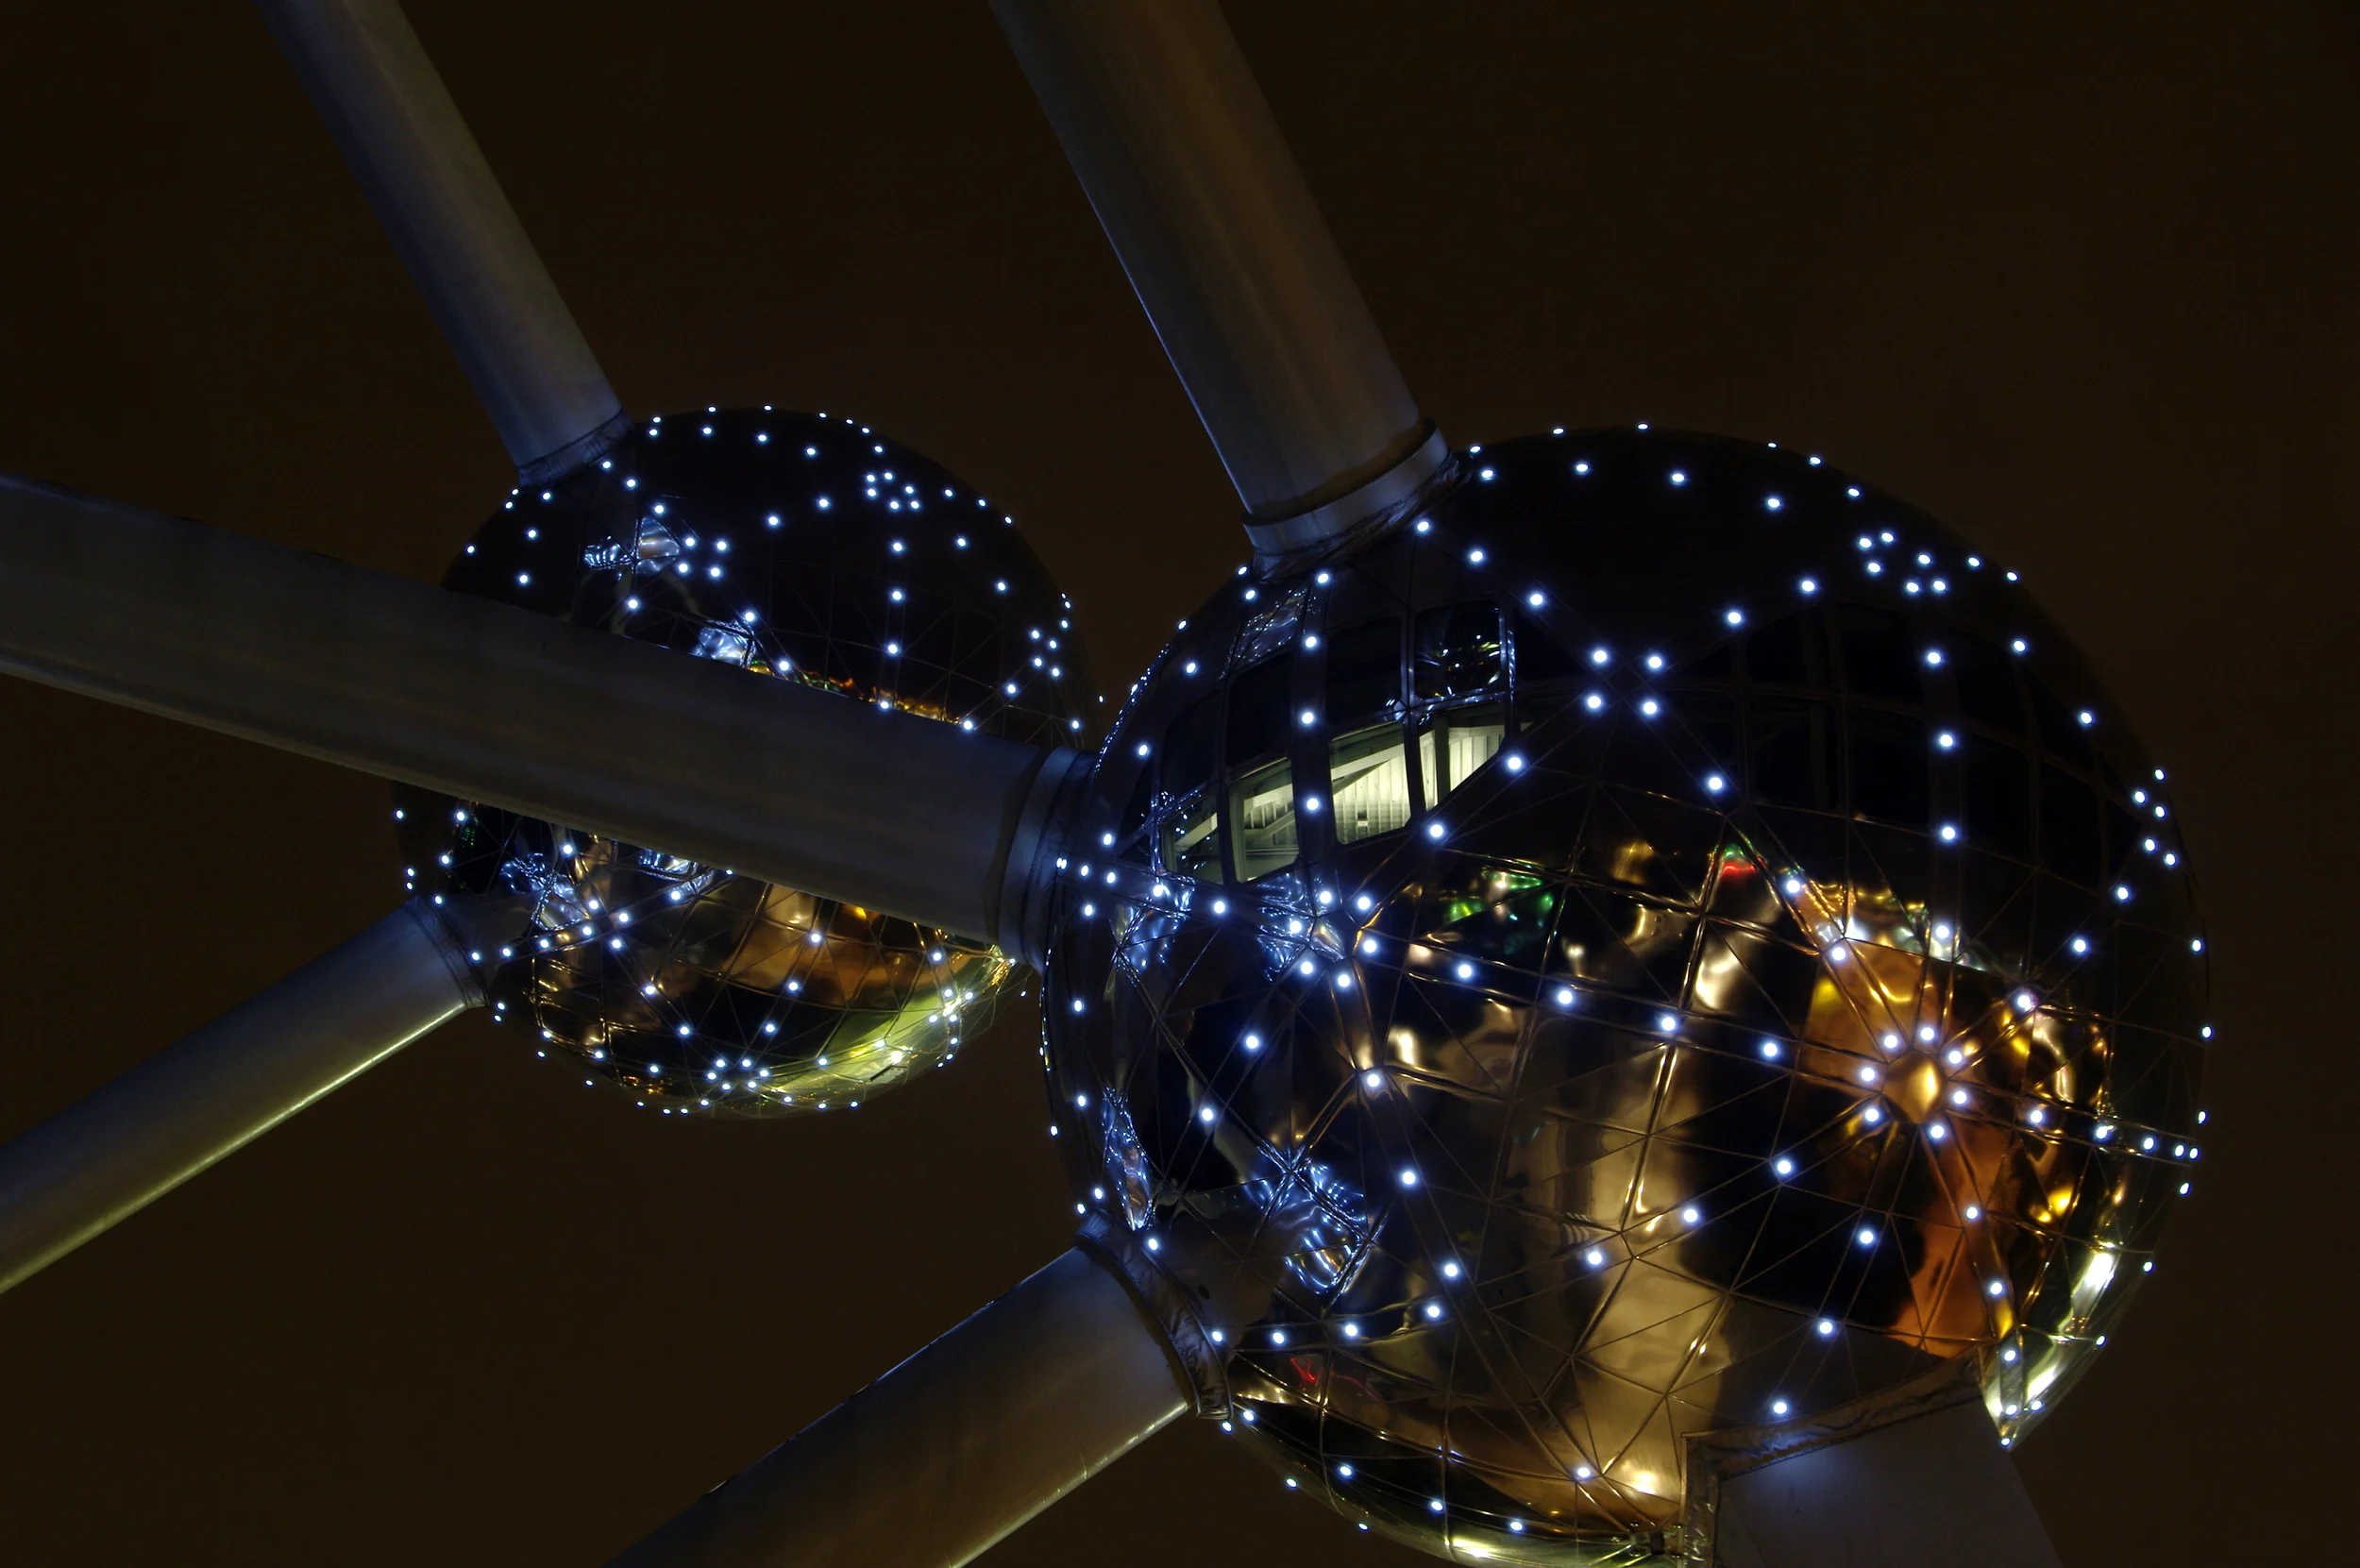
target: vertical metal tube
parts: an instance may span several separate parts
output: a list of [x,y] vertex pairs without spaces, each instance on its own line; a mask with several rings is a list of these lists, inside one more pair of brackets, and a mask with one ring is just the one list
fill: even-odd
[[1971,1357],[1808,1420],[1690,1436],[1680,1562],[1696,1568],[2060,1568],[2059,1557],[1985,1407]]
[[1445,448],[1410,394],[1325,227],[1215,0],[993,0],[994,10],[1247,509],[1250,533],[1266,554],[1315,545],[1410,497],[1440,464]]
[[259,8],[385,228],[527,481],[563,472],[594,455],[625,423],[621,406],[439,76],[395,0],[258,0]]
[[480,999],[457,935],[434,907],[414,899],[376,924],[234,1009],[173,1044],[0,1148],[0,1290],[6,1290]]
[[1161,1339],[1125,1286],[1086,1252],[1069,1252],[862,1391],[613,1561],[612,1568],[951,1568],[968,1562],[1184,1411],[1188,1401]]

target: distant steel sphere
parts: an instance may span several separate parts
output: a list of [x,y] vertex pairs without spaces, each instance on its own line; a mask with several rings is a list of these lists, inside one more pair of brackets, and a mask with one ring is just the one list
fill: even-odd
[[2166,781],[2083,663],[2010,573],[1918,511],[1796,451],[1644,430],[1559,433],[1461,453],[1445,492],[1358,552],[1271,579],[1243,574],[1190,620],[1133,694],[1104,749],[1056,897],[1046,1030],[1055,1119],[1078,1203],[1133,1229],[1199,1294],[1258,1273],[1275,1292],[1232,1345],[1233,1429],[1349,1517],[1442,1555],[1541,1563],[1638,1561],[1679,1529],[1686,1437],[1812,1418],[1963,1359],[1976,1368],[2001,1442],[2028,1431],[2081,1374],[2149,1267],[2156,1231],[2197,1161],[2207,962]]
[[[935,463],[851,420],[764,408],[660,416],[638,427],[598,464],[512,498],[481,528],[446,576],[447,586],[856,700],[1037,744],[1082,740],[1095,698],[1067,600],[1004,514]],[[407,883],[418,893],[524,893],[535,902],[531,927],[503,956],[490,987],[497,1015],[595,1080],[614,1080],[651,1108],[772,1114],[847,1108],[949,1060],[1024,971],[996,948],[647,849],[412,789],[396,791]]]

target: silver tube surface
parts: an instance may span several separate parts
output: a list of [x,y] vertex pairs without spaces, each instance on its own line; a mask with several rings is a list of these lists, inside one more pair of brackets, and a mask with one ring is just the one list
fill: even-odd
[[966,935],[1001,941],[1004,907],[1011,944],[1048,817],[1077,754],[989,737],[501,605],[161,515],[0,475],[0,556],[9,570],[0,603],[0,670]]
[[1245,505],[1257,546],[1312,544],[1407,497],[1439,466],[1444,449],[1409,392],[1325,227],[1215,0],[993,0],[994,11]]
[[416,900],[219,1018],[166,1048],[0,1148],[0,1290],[7,1290],[136,1211],[462,1010],[481,1001],[458,938],[433,907]]
[[1689,1439],[1682,1560],[1697,1568],[2060,1568],[2060,1559],[1984,1405],[1971,1360],[1963,1366],[1939,1367],[1913,1387],[1887,1391],[1812,1420],[1743,1431],[1696,1434]]
[[585,460],[622,426],[620,404],[396,0],[257,0],[259,9],[389,235],[517,466],[529,480],[552,475]]
[[949,1568],[968,1562],[1184,1411],[1188,1403],[1159,1339],[1123,1284],[1077,1248],[1054,1261],[824,1416],[613,1561],[612,1568]]

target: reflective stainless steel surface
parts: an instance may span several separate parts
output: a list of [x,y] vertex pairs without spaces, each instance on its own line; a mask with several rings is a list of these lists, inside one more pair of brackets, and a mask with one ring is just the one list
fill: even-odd
[[[1460,455],[1449,492],[1366,551],[1269,581],[1241,576],[1186,624],[1119,720],[1062,869],[1048,1017],[1053,1105],[1079,1203],[1129,1225],[1192,1283],[1262,1269],[1277,1299],[1236,1345],[1233,1429],[1352,1517],[1445,1555],[1543,1562],[1636,1560],[1677,1543],[1688,1436],[1814,1415],[1957,1360],[1973,1364],[2000,1442],[2036,1424],[2087,1365],[2150,1265],[2156,1231],[2197,1161],[2207,965],[2167,787],[2092,675],[2009,572],[1920,513],[1803,454],[1712,438],[1603,430],[1533,438]],[[1293,1236],[1281,1268],[1252,1260],[1269,1234]]]
[[952,1568],[972,1560],[1184,1412],[1187,1401],[1165,1351],[1128,1288],[1078,1247],[1067,1252],[815,1422],[615,1560],[610,1568]]
[[431,789],[459,794],[986,939],[1000,932],[1012,849],[1037,840],[1042,781],[1063,774],[1075,756],[859,703],[519,610],[70,491],[0,475],[0,552],[10,562],[12,592],[0,607],[0,670]]
[[[1067,602],[1006,514],[937,464],[852,420],[778,410],[712,410],[645,420],[592,467],[514,494],[455,559],[446,585],[862,703],[1042,746],[1079,742],[1098,705]],[[396,790],[407,884],[413,890],[521,895],[533,902],[532,928],[506,950],[490,984],[496,1015],[531,1036],[536,1049],[664,1112],[811,1113],[845,1109],[948,1061],[1030,974],[994,945],[615,839],[412,789]],[[813,753],[801,765],[826,770],[837,761]]]
[[511,934],[522,917],[512,902],[439,908],[416,897],[379,921],[208,1024],[175,1042],[0,1148],[0,1290],[7,1290],[481,999],[480,978],[468,954]]
[[623,428],[622,407],[441,79],[396,0],[258,0],[258,8],[319,113],[522,474],[532,480],[563,472],[590,456]]
[[1406,497],[1431,477],[1447,450],[1413,398],[1344,262],[1215,0],[1134,0],[1119,7],[1084,0],[995,0],[993,10],[1248,512],[1248,533],[1272,555],[1333,538]]

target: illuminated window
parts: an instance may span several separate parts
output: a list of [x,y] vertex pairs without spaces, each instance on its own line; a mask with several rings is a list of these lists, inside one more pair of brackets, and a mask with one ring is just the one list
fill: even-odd
[[1340,734],[1331,743],[1329,755],[1330,787],[1336,842],[1347,844],[1407,827],[1413,808],[1400,725],[1388,722]]
[[1282,759],[1244,772],[1230,788],[1230,803],[1237,873],[1242,881],[1253,881],[1288,868],[1298,858],[1299,849],[1290,762]]
[[1163,865],[1172,874],[1222,881],[1219,788],[1210,786],[1219,766],[1222,711],[1219,695],[1214,693],[1183,712],[1167,732],[1160,769],[1162,814],[1158,846]]
[[1203,787],[1168,810],[1162,823],[1161,862],[1172,874],[1219,882],[1222,879],[1221,828],[1218,790]]
[[1499,751],[1505,733],[1504,711],[1498,703],[1438,710],[1421,723],[1418,738],[1420,769],[1427,809],[1431,809]]
[[1414,696],[1423,700],[1465,696],[1496,688],[1505,682],[1506,655],[1498,608],[1490,602],[1478,601],[1428,609],[1417,616],[1413,645]]

